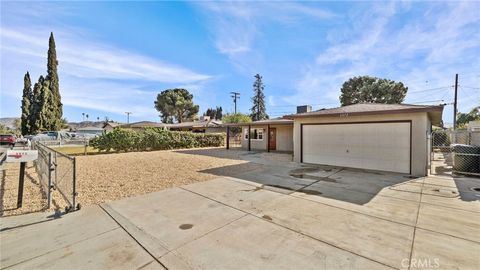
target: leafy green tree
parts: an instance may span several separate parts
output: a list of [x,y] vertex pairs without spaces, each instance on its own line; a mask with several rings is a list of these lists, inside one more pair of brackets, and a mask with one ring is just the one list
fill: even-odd
[[194,118],[197,114],[199,110],[199,106],[193,103],[193,95],[188,92],[188,90],[180,88],[173,89],[168,89],[163,91],[157,95],[157,99],[154,103],[156,108],[161,114],[162,122],[166,123],[173,122],[173,118],[180,123]]
[[49,92],[51,93],[49,103],[46,105],[51,108],[48,111],[49,119],[47,129],[52,130],[57,130],[61,129],[62,124],[63,106],[61,101],[61,97],[60,93],[59,84],[58,69],[57,71],[58,64],[56,52],[56,47],[54,37],[52,32],[49,39],[49,45],[47,65],[47,75],[44,81],[48,81],[49,87]]
[[395,104],[402,103],[408,91],[408,87],[405,87],[402,82],[396,82],[391,80],[367,76],[361,76],[352,78],[351,78],[342,84],[340,100],[342,106],[344,106],[359,103],[376,103]]
[[[252,122],[252,119],[250,115],[248,115],[240,113],[234,113],[228,114],[228,113],[222,117],[224,118],[222,119],[223,123],[245,123]],[[241,127],[231,127],[230,130],[231,134],[237,134],[241,133]]]
[[458,128],[466,128],[469,122],[472,121],[480,121],[480,106],[476,106],[478,107],[474,107],[471,111],[467,113],[463,113],[459,112],[457,114],[457,120],[456,124]]
[[252,122],[252,120],[251,116],[245,114],[239,113],[235,113],[237,114],[231,113],[233,114],[226,114],[222,119],[224,123],[245,123]]
[[27,72],[24,77],[24,86],[22,98],[22,103],[21,108],[22,112],[21,117],[21,124],[20,131],[21,129],[21,134],[24,135],[30,134],[31,130],[30,123],[31,125],[31,105],[33,97],[32,86],[30,77],[29,72]]
[[13,133],[12,130],[5,126],[6,125],[0,124],[0,134],[11,134]]
[[254,83],[253,86],[254,96],[252,97],[252,101],[253,105],[251,109],[251,113],[250,115],[253,121],[256,121],[268,119],[269,117],[266,112],[265,101],[264,103],[265,96],[263,92],[264,90],[264,86],[261,75],[257,74],[254,77],[256,78]]

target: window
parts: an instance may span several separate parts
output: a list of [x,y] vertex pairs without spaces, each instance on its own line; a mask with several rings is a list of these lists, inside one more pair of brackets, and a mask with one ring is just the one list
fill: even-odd
[[[264,129],[256,128],[255,129],[251,129],[251,139],[254,140],[263,140],[264,133]],[[244,131],[244,139],[247,140],[248,140],[248,129],[247,127]]]

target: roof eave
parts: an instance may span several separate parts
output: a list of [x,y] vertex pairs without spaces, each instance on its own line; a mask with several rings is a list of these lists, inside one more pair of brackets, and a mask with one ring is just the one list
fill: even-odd
[[293,118],[291,119],[300,118],[320,117],[343,116],[352,116],[373,115],[394,114],[409,113],[413,113],[424,112],[428,113],[433,112],[443,112],[443,106],[441,105],[439,106],[434,106],[426,108],[410,108],[406,109],[388,110],[369,111],[357,112],[353,112],[347,113],[349,112],[339,113],[328,113],[318,114],[314,112],[310,113],[300,114],[295,114],[284,116],[287,118]]

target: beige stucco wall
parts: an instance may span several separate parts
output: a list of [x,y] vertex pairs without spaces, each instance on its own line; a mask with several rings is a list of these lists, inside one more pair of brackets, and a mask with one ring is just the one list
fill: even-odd
[[[271,125],[270,128],[276,128],[277,135],[276,142],[276,151],[293,151],[293,130],[292,125]],[[251,150],[267,150],[267,140],[268,142],[267,125],[263,126],[252,126],[251,129],[258,128],[264,128],[264,136],[262,140],[251,140]],[[242,148],[248,149],[248,140],[246,140],[244,135],[248,127],[242,127]]]
[[411,160],[412,175],[423,176],[427,174],[428,154],[427,133],[430,127],[430,123],[426,113],[410,113],[408,114],[376,115],[364,116],[323,117],[299,118],[294,120],[293,139],[294,157],[294,161],[300,162],[301,134],[300,130],[303,123],[328,123],[351,122],[382,121],[401,120],[412,120],[412,162]]

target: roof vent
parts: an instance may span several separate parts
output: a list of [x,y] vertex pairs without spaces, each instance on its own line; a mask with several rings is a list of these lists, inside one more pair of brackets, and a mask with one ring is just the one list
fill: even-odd
[[312,106],[308,105],[303,105],[301,106],[297,106],[297,113],[304,113],[311,112],[312,110]]

